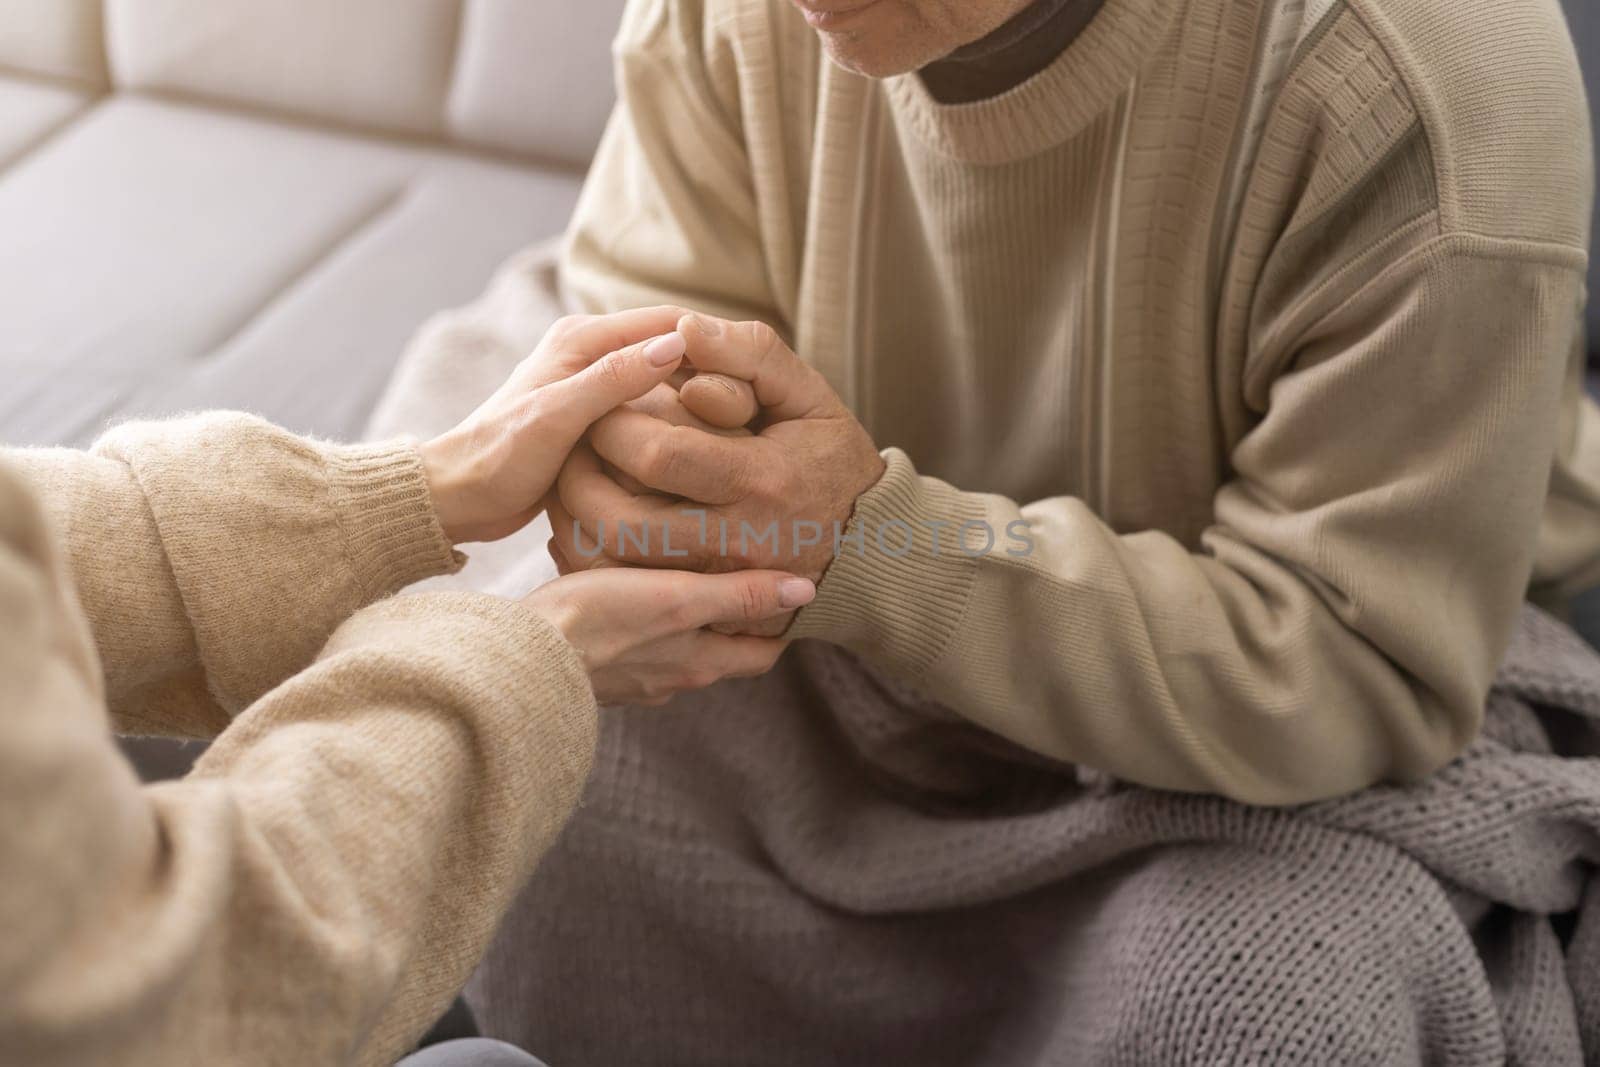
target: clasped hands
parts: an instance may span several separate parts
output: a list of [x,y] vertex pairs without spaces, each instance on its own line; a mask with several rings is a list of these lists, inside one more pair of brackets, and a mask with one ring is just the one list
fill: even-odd
[[835,529],[849,521],[857,497],[881,477],[883,464],[866,432],[816,371],[802,363],[767,325],[721,321],[670,306],[560,320],[503,386],[460,425],[418,447],[438,518],[451,542],[491,541],[511,535],[548,507],[554,532],[551,551],[564,575],[530,594],[523,604],[555,625],[576,649],[602,702],[660,704],[674,694],[730,677],[766,673],[784,648],[780,639],[795,610],[809,602],[833,555]]
[[[701,314],[686,314],[676,325],[686,349],[686,365],[668,382],[599,419],[565,464],[548,505],[553,529],[551,552],[564,574],[617,566],[683,569],[711,574],[778,568],[819,583],[859,497],[881,477],[885,466],[869,434],[819,373],[796,356],[769,325],[758,322],[732,322]],[[787,615],[719,630],[772,637],[784,632],[792,618]]]

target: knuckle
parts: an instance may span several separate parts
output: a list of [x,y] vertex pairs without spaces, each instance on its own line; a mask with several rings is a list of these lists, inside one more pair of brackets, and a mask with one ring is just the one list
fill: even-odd
[[656,433],[642,443],[637,454],[637,466],[642,479],[648,482],[659,481],[673,461],[671,455],[671,444],[662,436]]
[[761,587],[753,581],[745,580],[738,584],[738,594],[741,617],[748,620],[758,620],[768,614],[767,600]]
[[614,389],[623,385],[626,379],[626,366],[624,360],[617,354],[613,353],[603,357],[593,365],[593,373],[601,386],[608,389]]
[[588,316],[574,314],[563,316],[555,321],[547,333],[547,337],[554,343],[560,343],[569,339],[588,322]]
[[641,454],[649,478],[664,480],[670,479],[681,472],[684,456],[682,429],[678,427],[663,427],[648,440]]
[[784,342],[776,330],[765,321],[751,321],[743,324],[747,342],[752,352],[763,359],[784,347]]

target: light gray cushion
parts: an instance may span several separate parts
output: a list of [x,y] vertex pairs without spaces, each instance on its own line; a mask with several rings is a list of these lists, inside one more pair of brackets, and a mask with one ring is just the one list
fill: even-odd
[[623,0],[467,0],[447,121],[452,135],[468,143],[585,166],[593,154],[614,100],[610,46],[622,13]]
[[331,120],[367,128],[427,135],[440,133],[453,67],[461,0],[107,0],[107,46],[117,87],[177,93],[210,100],[249,104],[287,114]]
[[0,69],[15,71],[97,87],[103,86],[107,77],[102,37],[103,0],[0,0]]
[[576,198],[579,179],[567,173],[489,162],[435,149],[350,137],[128,95],[113,97],[0,175],[0,287],[6,297],[0,332],[0,437],[11,443],[83,443],[113,418],[215,407],[252,410],[297,430],[353,439],[359,434],[408,337],[435,311],[472,300],[511,252],[562,229]]
[[375,130],[449,139],[461,144],[582,167],[591,156],[614,98],[609,46],[622,12],[621,0],[133,0],[107,0],[107,46],[116,86],[261,108],[283,114]]
[[88,93],[40,81],[16,79],[0,75],[0,168],[7,166],[58,130],[89,105],[93,98]]

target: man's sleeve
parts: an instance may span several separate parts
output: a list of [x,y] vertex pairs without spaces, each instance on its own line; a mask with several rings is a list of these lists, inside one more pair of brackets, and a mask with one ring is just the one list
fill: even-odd
[[[1453,757],[1476,732],[1486,692],[1527,586],[1551,467],[1565,370],[1581,317],[1584,255],[1569,247],[1458,236],[1435,239],[1384,271],[1283,344],[1264,415],[1231,455],[1233,478],[1215,497],[1215,522],[1194,552],[1162,532],[1114,533],[1080,500],[1061,497],[1020,506],[1002,497],[963,492],[917,473],[904,455],[890,449],[888,475],[858,502],[854,525],[865,535],[865,554],[847,542],[791,634],[839,641],[912,681],[982,725],[1044,754],[1105,769],[1131,782],[1274,805],[1344,794],[1382,779],[1422,777]],[[990,548],[968,556],[955,542],[966,521],[968,550]]]
[[[562,284],[571,302],[584,311],[601,314],[641,306],[676,304],[733,320],[762,320],[783,331],[795,309],[783,307],[772,285],[778,244],[764,238],[748,151],[738,122],[738,89],[729,51],[734,44],[709,27],[702,3],[636,0],[628,5],[614,49],[619,98],[580,199],[562,262]],[[781,205],[787,226],[789,205]]]
[[308,441],[251,416],[221,413],[162,423],[129,423],[108,433],[87,453],[64,450],[12,450],[5,456],[42,498],[66,548],[68,567],[102,662],[108,702],[119,732],[208,738],[224,728],[236,713],[310,661],[335,628],[354,611],[417,580],[460,568],[438,521],[415,446],[405,442],[340,447]]

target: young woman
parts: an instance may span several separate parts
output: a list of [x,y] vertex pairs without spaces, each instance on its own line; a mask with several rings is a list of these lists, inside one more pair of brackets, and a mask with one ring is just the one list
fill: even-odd
[[[466,979],[507,903],[574,805],[593,756],[596,701],[653,700],[690,685],[769,669],[781,642],[711,633],[704,626],[783,614],[813,597],[812,583],[771,571],[709,576],[609,569],[557,580],[518,604],[473,594],[390,595],[420,579],[459,567],[455,544],[503,537],[531,521],[567,455],[594,419],[665,381],[684,357],[676,307],[560,322],[502,389],[458,428],[431,442],[338,446],[309,441],[244,415],[216,415],[115,428],[89,450],[0,453],[0,1061],[33,1064],[392,1063],[407,1051]],[[143,787],[114,745],[113,732],[216,738],[189,777]]]

